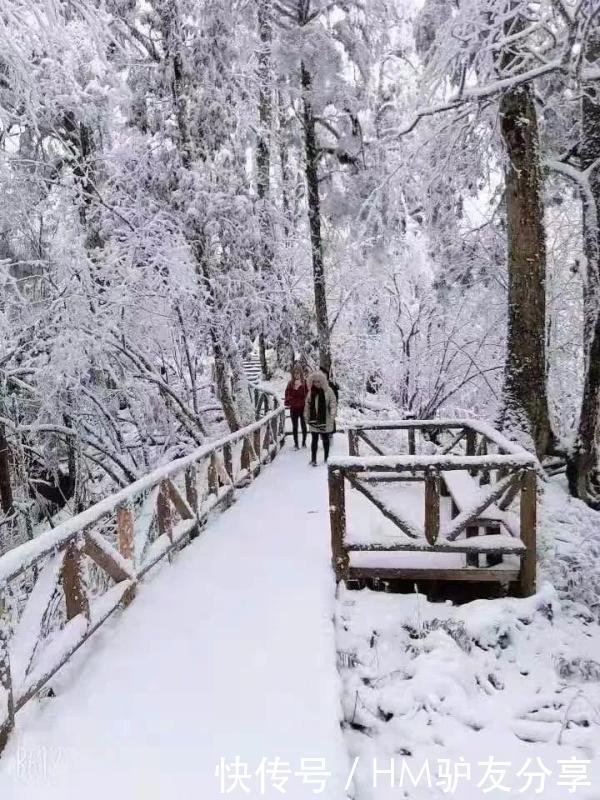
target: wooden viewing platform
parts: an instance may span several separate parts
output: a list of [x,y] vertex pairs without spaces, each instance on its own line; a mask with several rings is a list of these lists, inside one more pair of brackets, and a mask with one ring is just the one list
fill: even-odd
[[[423,581],[495,582],[507,586],[509,593],[528,596],[536,591],[536,483],[540,467],[536,457],[478,420],[448,419],[444,420],[409,420],[364,422],[348,428],[349,457],[331,458],[328,468],[332,557],[336,580],[345,582],[351,587],[368,579]],[[381,513],[392,532],[375,539],[352,520],[352,509],[347,508],[346,483]],[[407,553],[435,554],[435,565],[416,565],[406,558]],[[421,492],[422,524],[410,512],[415,503],[415,483]],[[360,445],[368,447],[370,454],[362,456],[359,451]],[[398,454],[389,453],[392,446]],[[448,566],[441,563],[446,557]]]

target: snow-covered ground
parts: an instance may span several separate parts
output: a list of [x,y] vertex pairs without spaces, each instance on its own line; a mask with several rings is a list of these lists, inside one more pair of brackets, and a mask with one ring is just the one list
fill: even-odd
[[[534,598],[483,600],[460,606],[428,602],[422,594],[398,595],[341,589],[336,600],[330,561],[326,471],[308,467],[308,451],[294,452],[289,445],[227,512],[214,518],[201,538],[147,580],[128,611],[109,622],[51,684],[56,696],[32,702],[18,717],[18,726],[0,763],[0,800],[147,798],[285,797],[301,800],[320,795],[330,800],[421,800],[455,796],[467,800],[507,797],[600,800],[600,628],[594,571],[598,563],[599,515],[567,496],[559,478],[546,485],[540,509],[540,591]],[[347,491],[349,535],[370,540],[393,535],[379,512],[355,492]],[[403,495],[403,510],[421,521],[422,496],[414,484]],[[345,453],[345,436],[335,436],[335,453]]]
[[[392,595],[368,591],[340,591],[337,610],[337,640],[342,678],[345,727],[356,800],[384,800],[401,797],[416,800],[456,796],[466,800],[512,796],[556,800],[571,797],[593,800],[600,799],[600,630],[598,623],[597,571],[599,563],[600,515],[567,496],[559,478],[546,485],[540,506],[541,589],[534,598],[482,600],[457,607],[447,603],[431,603],[422,595]],[[373,539],[378,523],[374,518],[362,534]]]
[[327,798],[341,800],[348,767],[340,725],[340,683],[335,663],[334,584],[330,566],[325,470],[309,468],[307,452],[285,449],[228,511],[214,518],[202,537],[140,587],[138,596],[127,611],[105,626],[51,684],[57,697],[31,702],[17,718],[17,727],[0,762],[0,799],[7,800],[86,798],[93,800],[165,800],[246,796],[282,797],[277,785],[285,790],[285,798],[304,800],[323,787]]

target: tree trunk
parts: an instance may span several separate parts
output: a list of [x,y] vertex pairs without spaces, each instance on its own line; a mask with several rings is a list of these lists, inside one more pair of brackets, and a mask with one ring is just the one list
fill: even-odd
[[331,366],[330,332],[328,319],[321,225],[321,218],[318,173],[319,153],[316,136],[316,126],[310,96],[312,82],[310,74],[303,61],[301,67],[301,81],[303,93],[303,112],[305,151],[305,165],[307,188],[307,198],[311,245],[316,319],[319,345],[320,367],[329,370]]
[[204,286],[206,294],[206,300],[210,316],[209,327],[214,363],[214,376],[218,398],[221,403],[228,426],[231,432],[239,430],[241,426],[231,386],[227,357],[221,342],[219,330],[215,322],[215,300],[210,271],[203,245],[203,237],[199,232],[195,239],[190,244],[195,259],[196,271]]
[[508,249],[508,323],[504,394],[504,427],[521,431],[530,436],[539,457],[547,452],[553,440],[549,417],[546,383],[546,251],[541,195],[542,177],[539,161],[537,117],[532,87],[524,85],[506,92],[502,97],[500,105],[501,132],[505,144],[508,163],[505,170]]
[[6,516],[13,511],[13,498],[11,482],[10,457],[10,452],[8,442],[5,433],[4,425],[0,425],[0,505],[3,512]]
[[[570,491],[576,496],[593,506],[600,508],[600,270],[600,87],[591,82],[583,87],[581,110],[581,120],[580,167],[583,172],[589,171],[589,193],[583,195],[584,221],[584,249],[587,265],[584,295],[583,347],[585,355],[585,377],[577,433],[574,446],[568,460],[567,469]],[[600,58],[600,19],[596,18],[595,30],[590,33],[586,48],[586,59],[589,64]]]
[[[258,0],[257,13],[260,43],[258,54],[259,104],[259,127],[257,139],[256,161],[257,171],[257,190],[259,201],[259,223],[261,235],[261,271],[266,272],[272,269],[273,252],[272,243],[272,228],[270,216],[267,206],[270,198],[271,132],[272,110],[271,47],[272,32],[270,23],[272,14],[271,0]],[[270,376],[266,354],[266,346],[264,326],[262,324],[258,339],[261,368],[264,380],[268,380]]]

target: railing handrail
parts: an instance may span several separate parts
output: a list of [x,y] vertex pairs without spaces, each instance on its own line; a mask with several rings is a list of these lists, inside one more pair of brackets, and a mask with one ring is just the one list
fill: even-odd
[[[277,454],[284,440],[285,412],[274,392],[264,387],[256,390],[256,413],[264,415],[244,428],[194,450],[188,455],[167,463],[55,528],[5,554],[0,560],[0,599],[4,600],[8,581],[21,581],[18,592],[7,593],[10,602],[0,607],[0,753],[14,727],[15,715],[53,676],[118,608],[126,609],[134,599],[141,579],[160,562],[199,536],[211,513],[218,507],[227,508],[235,498],[237,489],[248,485]],[[52,631],[53,642],[40,659],[36,659],[37,646],[44,637],[43,628],[48,614],[56,613],[58,623]],[[64,606],[51,606],[58,589]],[[241,441],[241,449],[233,446]]]
[[0,585],[9,581],[22,571],[53,551],[64,546],[81,531],[92,525],[141,494],[153,489],[163,481],[178,475],[187,468],[207,458],[227,445],[232,445],[247,437],[266,423],[280,415],[282,410],[277,395],[261,386],[261,391],[272,396],[277,403],[275,408],[256,421],[218,440],[210,442],[196,449],[187,455],[176,459],[154,470],[123,489],[101,500],[89,508],[51,529],[42,533],[37,537],[14,548],[0,557]]
[[535,468],[538,462],[535,456],[521,452],[499,455],[494,454],[482,456],[416,455],[366,456],[355,456],[329,457],[329,467],[352,471],[405,471],[409,470],[428,471],[487,469],[500,469],[509,467],[522,468]]
[[[536,572],[536,480],[542,469],[537,457],[483,422],[467,419],[402,420],[360,421],[348,427],[349,456],[329,458],[328,469],[332,562],[337,581],[368,577],[389,577],[442,579],[451,574],[453,579],[504,579],[509,573],[523,595],[535,592]],[[346,514],[345,481],[372,504],[402,532],[402,539],[394,543],[369,543],[357,548],[346,542]],[[356,549],[368,551],[462,552],[466,553],[466,566],[457,569],[398,567],[379,565],[351,565],[350,553]],[[423,482],[423,525],[418,524],[398,506],[387,502],[387,498],[373,491],[373,483]],[[367,431],[405,430],[408,434],[408,453],[388,454],[383,451],[379,442],[371,439]],[[440,446],[438,453],[416,454],[416,433],[433,429],[441,433],[452,431],[451,441]],[[479,570],[480,542],[474,542],[483,524],[487,536],[505,529],[507,538],[497,534],[492,547],[487,547],[487,569]],[[519,570],[491,570],[505,554],[517,554],[520,559]],[[441,516],[441,500],[443,496],[452,498],[451,519],[447,523]],[[359,442],[366,444],[375,454],[359,456]],[[464,454],[450,452],[465,439]],[[518,517],[509,508],[517,497],[519,501]],[[499,452],[488,452],[488,444],[497,445]],[[459,505],[454,492],[465,494]],[[462,471],[466,476],[459,478],[452,471]],[[465,541],[456,541],[464,533]]]
[[434,430],[442,428],[450,430],[463,428],[471,430],[483,436],[508,453],[521,454],[530,452],[522,446],[512,441],[484,421],[470,418],[436,418],[424,420],[401,418],[397,419],[377,420],[379,419],[350,421],[346,425],[348,430],[422,430]]

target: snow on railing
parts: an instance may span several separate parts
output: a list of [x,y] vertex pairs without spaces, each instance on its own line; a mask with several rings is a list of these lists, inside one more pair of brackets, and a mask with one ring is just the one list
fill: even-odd
[[15,713],[32,698],[117,608],[126,608],[135,596],[137,582],[156,564],[197,537],[210,512],[218,506],[229,507],[237,488],[247,485],[277,453],[284,441],[285,411],[276,396],[263,386],[251,388],[258,421],[217,441],[208,444],[161,467],[81,513],[0,557],[0,752],[13,725]]
[[[529,595],[535,591],[536,565],[536,480],[541,468],[536,457],[480,420],[454,419],[412,420],[361,421],[348,430],[349,457],[332,457],[329,462],[329,483],[333,565],[338,581],[374,577],[396,579],[497,580],[514,586],[519,593]],[[355,540],[347,536],[345,482],[370,501],[398,530],[398,537],[381,542]],[[458,569],[416,569],[391,567],[391,563],[375,566],[373,559],[352,564],[351,553],[393,553],[400,551],[454,553],[465,553],[466,566]],[[419,526],[406,510],[401,498],[402,484],[415,481],[424,483],[423,524]],[[407,431],[407,453],[391,454],[383,450],[385,446],[401,447],[398,441],[390,442],[392,431]],[[503,556],[520,557],[519,569],[506,569]],[[441,505],[445,496],[451,502],[449,519],[443,520]],[[362,457],[358,451],[361,444],[368,446],[372,454]],[[485,556],[485,568],[480,567],[479,556]],[[382,442],[382,434],[387,432],[388,441]],[[482,528],[486,536],[478,536]],[[390,493],[389,484],[396,484]]]
[[[497,447],[499,453],[529,453],[526,449],[517,443],[510,440],[490,425],[484,421],[470,418],[436,418],[425,420],[412,419],[362,420],[348,426],[362,439],[364,431],[406,430],[408,434],[410,452],[414,453],[415,441],[414,432],[429,433],[440,431],[448,432],[459,431],[452,445],[453,447],[464,438],[467,442],[467,452],[469,448],[469,440],[474,441],[477,435],[481,435],[481,442],[488,446],[492,444]],[[475,445],[473,451],[470,455],[475,454],[477,446]]]

